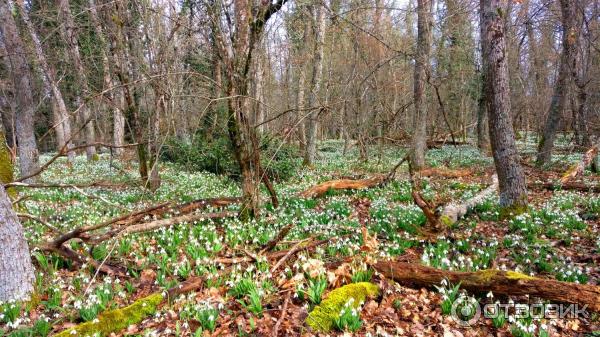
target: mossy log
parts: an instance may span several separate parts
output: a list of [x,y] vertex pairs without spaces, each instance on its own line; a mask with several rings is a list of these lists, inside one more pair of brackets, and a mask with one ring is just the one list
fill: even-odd
[[429,288],[438,285],[445,279],[451,283],[456,284],[460,283],[462,288],[475,293],[483,293],[491,291],[496,294],[520,296],[527,295],[561,303],[573,303],[585,306],[589,309],[600,313],[600,286],[564,282],[548,279],[533,277],[512,271],[486,270],[474,272],[462,272],[442,270],[411,263],[388,261],[380,261],[373,266],[375,270],[392,280],[408,286],[425,287]]
[[367,282],[360,282],[346,285],[336,289],[330,292],[320,305],[316,306],[306,319],[307,325],[316,332],[329,332],[333,326],[334,320],[338,318],[343,307],[348,303],[354,308],[358,308],[368,298],[378,297],[379,289],[377,285]]
[[335,190],[355,190],[376,187],[384,184],[387,180],[387,175],[379,175],[371,178],[359,180],[347,179],[343,179],[327,181],[312,187],[298,194],[300,197],[309,198],[316,198],[325,195],[328,191]]
[[97,336],[103,337],[108,336],[112,333],[122,330],[133,324],[137,324],[147,317],[155,313],[158,307],[162,302],[164,298],[161,293],[156,293],[138,300],[126,307],[107,311],[100,314],[95,321],[86,322],[65,330],[55,335],[55,337],[74,337]]

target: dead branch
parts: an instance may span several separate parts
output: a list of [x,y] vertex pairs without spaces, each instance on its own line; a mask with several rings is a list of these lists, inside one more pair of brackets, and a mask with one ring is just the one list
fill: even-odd
[[316,198],[325,195],[328,191],[332,190],[336,190],[361,189],[374,187],[379,186],[386,181],[386,176],[382,175],[379,175],[374,177],[366,179],[360,180],[344,179],[327,181],[320,184],[314,186],[298,194],[300,197],[309,198]]
[[497,294],[518,296],[527,295],[564,303],[575,303],[585,305],[595,311],[600,311],[600,287],[593,285],[585,285],[527,276],[516,272],[493,270],[485,270],[474,272],[461,272],[441,270],[417,264],[391,261],[381,261],[373,265],[374,269],[388,278],[403,284],[419,287],[431,287],[439,285],[444,279],[453,284],[460,284],[461,288],[477,293],[492,292]]
[[281,241],[282,241],[289,232],[294,226],[294,224],[289,224],[285,226],[284,226],[275,237],[266,244],[265,244],[261,250],[260,254],[262,254],[265,252],[270,251]]
[[567,170],[560,180],[560,184],[565,184],[574,179],[578,176],[583,174],[586,167],[590,166],[594,159],[598,154],[599,149],[598,145],[595,145],[586,151],[586,152],[582,157],[581,161],[576,164]]
[[423,177],[431,177],[433,176],[447,178],[456,178],[469,176],[473,174],[473,171],[469,169],[455,170],[443,168],[426,168],[419,171],[419,175]]
[[489,196],[497,192],[498,186],[498,178],[495,173],[492,177],[492,184],[484,190],[480,192],[476,195],[469,199],[463,202],[452,202],[446,205],[441,213],[441,218],[444,223],[448,224],[452,224],[458,221],[462,217],[467,214],[468,211],[476,206],[485,200]]
[[289,303],[291,295],[291,292],[288,292],[283,304],[283,306],[280,312],[280,316],[273,330],[273,336],[276,337],[278,336],[279,330],[282,323],[284,321],[287,314],[287,310]]
[[[209,219],[216,219],[236,216],[238,212],[227,211],[222,212],[197,214],[190,214],[171,218],[163,219],[135,225],[127,227],[122,230],[117,232],[118,235],[124,235],[152,231],[164,227],[168,227],[176,224],[185,223],[191,223],[197,221]],[[94,242],[99,242],[95,240],[91,240]],[[103,236],[104,239],[107,236]]]
[[63,233],[55,227],[51,225],[47,222],[38,217],[25,213],[17,213],[18,218],[23,218],[32,220],[37,222],[41,224],[45,227],[58,234],[63,235]]
[[600,193],[600,185],[588,185],[584,183],[574,182],[568,182],[562,185],[551,182],[546,182],[544,183],[529,183],[528,186],[529,189],[544,189],[552,191],[565,190],[570,190],[583,192],[596,193]]

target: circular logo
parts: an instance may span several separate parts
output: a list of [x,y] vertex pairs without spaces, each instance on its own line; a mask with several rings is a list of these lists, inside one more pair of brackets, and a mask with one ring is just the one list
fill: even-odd
[[480,317],[481,313],[481,309],[478,302],[475,298],[467,297],[461,297],[455,300],[451,308],[451,316],[456,322],[462,326],[470,326],[474,324]]

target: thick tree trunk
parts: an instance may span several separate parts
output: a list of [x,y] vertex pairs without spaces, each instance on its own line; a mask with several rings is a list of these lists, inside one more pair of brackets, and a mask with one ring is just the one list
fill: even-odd
[[555,139],[558,128],[567,102],[568,93],[571,81],[576,68],[576,55],[579,42],[580,28],[578,22],[581,18],[579,4],[580,6],[580,0],[560,0],[562,16],[562,24],[563,28],[562,35],[562,49],[559,72],[555,85],[542,137],[538,146],[538,155],[536,161],[538,165],[543,165],[550,162]]
[[[20,37],[18,31],[11,9],[7,0],[0,2],[0,31],[6,50],[10,53],[4,58],[7,68],[9,69],[15,92],[16,106],[16,136],[18,143],[18,149],[20,169],[21,176],[27,176],[35,172],[39,169],[39,155],[34,130],[34,114],[36,107],[33,98],[33,83],[32,78],[27,60],[23,42]],[[30,177],[29,181],[34,180]]]
[[30,257],[28,245],[24,235],[23,228],[20,223],[4,188],[1,184],[0,187],[0,302],[4,302],[10,300],[20,300],[27,299],[33,290],[34,275]]
[[418,21],[417,25],[418,33],[414,72],[414,99],[415,113],[413,119],[412,154],[411,162],[415,171],[425,166],[425,157],[427,134],[427,105],[425,97],[426,84],[429,68],[429,57],[430,59],[432,21],[431,10],[432,4],[431,0],[418,0],[417,4]]
[[527,193],[524,173],[520,165],[510,113],[511,109],[509,87],[509,80],[504,31],[505,27],[502,13],[506,13],[501,0],[481,0],[481,9],[483,13],[483,20],[482,24],[485,28],[485,33],[482,37],[486,75],[486,93],[489,122],[489,128],[492,151],[499,182],[500,205],[507,213],[519,213],[525,211],[527,203]]
[[[93,118],[91,110],[86,100],[91,94],[85,68],[80,54],[78,42],[78,36],[72,14],[70,9],[69,0],[58,0],[58,5],[62,18],[61,33],[67,44],[68,53],[73,63],[77,88],[75,98],[75,103],[80,112],[81,123],[85,123],[84,134],[86,143],[91,144],[95,143],[95,119]],[[86,148],[87,160],[93,160],[95,156],[96,152],[95,146],[91,145]]]
[[534,277],[510,271],[488,270],[483,270],[475,272],[464,272],[441,270],[416,264],[390,261],[380,261],[373,266],[377,271],[386,277],[402,284],[420,287],[430,287],[439,286],[443,280],[455,284],[460,284],[460,288],[476,293],[492,292],[496,294],[515,296],[527,295],[564,303],[574,303],[584,305],[594,311],[600,311],[600,287],[593,285],[584,285]]
[[[316,10],[315,44],[312,75],[311,80],[311,86],[309,96],[309,109],[319,104],[318,99],[322,82],[324,48],[324,44],[326,31],[326,26],[325,7],[318,3]],[[312,166],[316,158],[317,144],[318,118],[321,109],[315,109],[310,112],[306,132],[306,149],[304,161],[304,165]]]
[[73,146],[71,139],[71,130],[70,117],[64,99],[56,81],[54,71],[50,67],[46,59],[41,42],[35,29],[29,17],[23,2],[17,1],[19,6],[21,15],[33,42],[39,68],[45,86],[52,95],[53,103],[53,109],[55,117],[55,129],[56,133],[58,150],[62,149],[67,141],[67,155],[69,162],[73,162],[75,157],[75,152],[69,151]]

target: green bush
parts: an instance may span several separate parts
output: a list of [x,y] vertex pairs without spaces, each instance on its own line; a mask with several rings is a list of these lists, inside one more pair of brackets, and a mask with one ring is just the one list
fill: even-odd
[[[175,163],[191,171],[205,171],[229,176],[235,179],[240,177],[240,169],[235,159],[228,135],[224,132],[208,136],[205,132],[198,131],[191,142],[186,142],[173,138],[169,139],[163,149],[161,155],[162,160]],[[300,152],[296,146],[284,143],[276,137],[262,136],[260,140],[261,164],[267,175],[274,180],[285,180],[293,176],[301,165]]]

